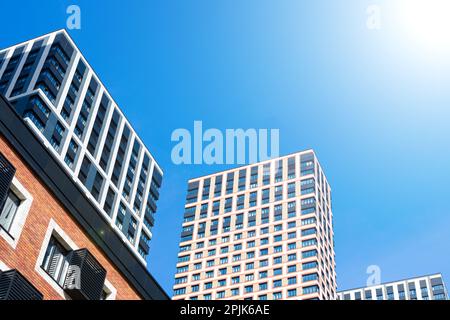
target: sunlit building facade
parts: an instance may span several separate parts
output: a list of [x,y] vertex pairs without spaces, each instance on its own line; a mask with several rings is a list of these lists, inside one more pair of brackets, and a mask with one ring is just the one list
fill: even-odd
[[336,283],[331,196],[331,189],[313,150],[306,150],[301,152],[189,180],[176,270],[173,299],[205,300],[220,299],[270,300],[283,299],[301,300],[314,299],[336,299]]

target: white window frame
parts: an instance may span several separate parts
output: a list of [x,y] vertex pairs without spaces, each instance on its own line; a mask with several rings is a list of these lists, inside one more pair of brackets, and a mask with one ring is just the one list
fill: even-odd
[[19,181],[16,177],[14,177],[11,184],[10,189],[21,201],[11,225],[9,233],[4,230],[5,229],[0,228],[0,236],[14,249],[16,249],[18,243],[24,226],[30,210],[33,201],[33,197],[27,190]]
[[0,260],[0,271],[6,271],[11,269],[4,263],[4,262]]
[[[67,300],[71,300],[71,299],[52,277],[44,270],[41,266],[44,260],[45,254],[51,238],[54,237],[67,249],[72,250],[76,250],[80,248],[76,244],[52,218],[50,220],[42,245],[35,266],[35,270],[61,297]],[[117,291],[115,287],[106,279],[103,290],[108,293],[107,294],[106,300],[116,300]]]

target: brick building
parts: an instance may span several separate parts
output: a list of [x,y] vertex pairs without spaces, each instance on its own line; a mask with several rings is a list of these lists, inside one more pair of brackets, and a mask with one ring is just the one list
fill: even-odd
[[133,251],[100,213],[89,197],[52,154],[48,146],[42,143],[9,102],[0,94],[0,204],[1,208],[0,223],[0,299],[168,299],[168,297]]

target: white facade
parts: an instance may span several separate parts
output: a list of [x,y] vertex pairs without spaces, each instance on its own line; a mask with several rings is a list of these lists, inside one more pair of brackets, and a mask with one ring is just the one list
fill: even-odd
[[448,294],[441,273],[413,278],[376,285],[338,292],[338,296],[340,300],[448,300]]
[[314,152],[309,150],[278,158],[190,180],[185,208],[174,289],[174,299],[290,299],[294,300],[311,299],[336,299],[336,289],[332,214],[331,207],[331,190]]
[[21,43],[0,51],[0,94],[4,95],[16,108],[40,140],[59,161],[67,172],[85,193],[101,214],[111,225],[144,265],[149,248],[148,243],[152,236],[152,229],[162,176],[162,171],[142,141],[67,33],[63,29],[26,42]]

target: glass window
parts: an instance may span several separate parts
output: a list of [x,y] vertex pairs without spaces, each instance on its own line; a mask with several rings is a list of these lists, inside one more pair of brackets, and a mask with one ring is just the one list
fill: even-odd
[[45,254],[41,268],[47,272],[61,287],[64,284],[65,278],[69,265],[69,263],[67,259],[70,251],[64,248],[62,244],[54,237],[52,237],[46,250]]
[[7,232],[9,232],[11,228],[14,219],[21,202],[21,200],[11,191],[9,191],[4,207],[0,214],[0,226]]

